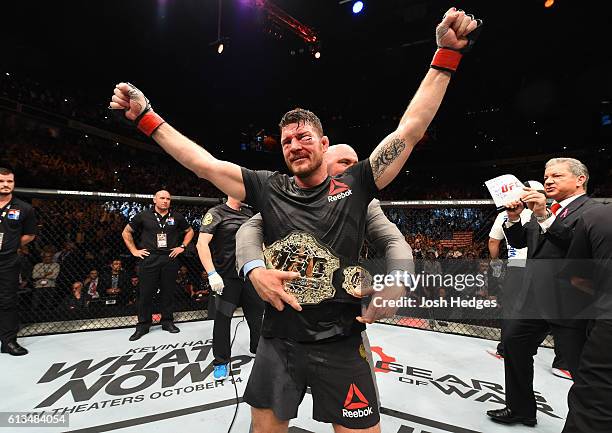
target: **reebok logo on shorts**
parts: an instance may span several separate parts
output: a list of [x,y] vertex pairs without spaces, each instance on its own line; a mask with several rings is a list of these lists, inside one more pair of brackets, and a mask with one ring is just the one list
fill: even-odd
[[344,408],[342,412],[343,417],[354,418],[359,418],[371,415],[373,411],[368,401],[358,387],[354,383],[350,385],[344,404]]
[[328,196],[328,202],[336,201],[351,195],[352,191],[349,186],[339,181],[332,179],[330,183],[330,188]]

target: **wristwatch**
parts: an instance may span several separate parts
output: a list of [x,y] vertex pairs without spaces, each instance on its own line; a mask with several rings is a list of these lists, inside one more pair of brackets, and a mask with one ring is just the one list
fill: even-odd
[[183,244],[180,244],[180,247],[184,249],[186,249],[186,248],[185,244],[181,243]]
[[546,220],[552,216],[552,212],[549,210],[547,210],[547,212],[545,216],[537,216],[536,214],[536,221],[538,222],[542,222]]

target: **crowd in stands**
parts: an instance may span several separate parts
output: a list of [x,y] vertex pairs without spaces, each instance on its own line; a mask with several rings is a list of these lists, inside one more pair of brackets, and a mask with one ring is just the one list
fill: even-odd
[[[139,291],[138,260],[129,253],[122,240],[121,233],[130,217],[148,205],[140,203],[89,202],[85,201],[34,199],[33,203],[38,215],[38,235],[34,243],[19,248],[21,302],[25,320],[33,322],[96,316],[134,315]],[[206,275],[192,245],[180,258],[182,265],[176,277],[177,287],[175,299],[179,311],[206,308],[210,291]],[[178,206],[196,229],[204,209],[184,209]]]
[[[39,223],[37,240],[31,244],[20,248],[22,303],[25,317],[32,321],[41,321],[59,318],[126,315],[134,314],[138,295],[138,260],[130,255],[123,242],[121,232],[131,216],[150,205],[144,203],[88,201],[44,198],[31,201],[37,212]],[[401,230],[411,246],[420,271],[427,259],[470,259],[474,262],[486,255],[486,236],[494,215],[492,207],[484,208],[438,208],[416,209],[390,208],[386,210],[388,216]],[[176,302],[179,307],[188,310],[206,307],[209,291],[207,277],[198,259],[194,241],[180,258],[181,266],[177,274]],[[175,209],[184,214],[197,233],[201,217],[207,211],[200,206],[177,203]],[[469,239],[460,239],[454,243],[453,236],[458,232],[471,234]]]
[[[130,216],[142,209],[143,204],[40,199],[33,201],[39,216],[39,234],[35,244],[20,248],[23,301],[36,315],[43,311],[53,315],[97,310],[125,314],[133,313],[138,295],[138,264],[123,245],[121,233]],[[0,110],[2,161],[14,169],[19,187],[138,193],[150,193],[165,187],[174,195],[222,197],[222,193],[209,182],[198,178],[165,154],[134,148],[127,144],[106,139],[8,110]],[[419,209],[390,208],[386,210],[389,219],[398,226],[413,249],[415,259],[419,260],[421,268],[435,268],[435,260],[471,259],[476,263],[487,256],[486,241],[494,215],[492,208],[447,208]],[[134,129],[109,114],[106,107],[87,101],[86,95],[68,95],[25,78],[17,79],[4,72],[0,78],[0,97],[41,108],[128,137],[143,139]],[[378,196],[382,200],[488,198],[481,180],[462,178],[462,182],[434,178],[424,169],[413,168],[400,176]],[[177,275],[177,300],[192,308],[203,305],[209,294],[206,275],[193,248],[180,259],[184,262]],[[196,230],[204,209],[186,205],[182,211]],[[595,195],[612,197],[612,183],[595,185]],[[470,233],[470,239],[455,239],[456,233]]]
[[19,186],[49,189],[76,189],[94,191],[150,193],[167,185],[173,195],[180,195],[211,197],[220,197],[222,193],[209,182],[198,178],[166,155],[146,152],[98,138],[54,127],[41,126],[32,121],[14,115],[0,114],[0,125],[5,133],[0,139],[0,145],[3,149],[3,159],[15,170]]
[[16,76],[8,72],[3,72],[0,76],[0,97],[46,110],[56,114],[101,128],[115,130],[128,137],[140,138],[139,134],[128,124],[120,120],[120,117],[111,115],[107,107],[99,101],[91,100],[86,93],[77,88],[67,90],[43,84],[26,76]]
[[[3,149],[3,160],[12,167],[19,179],[19,186],[40,188],[137,193],[148,193],[153,188],[167,187],[173,195],[212,197],[222,197],[222,193],[208,181],[199,178],[166,155],[144,151],[89,135],[51,126],[42,126],[34,121],[16,115],[0,113],[0,127],[6,132],[0,139],[0,145]],[[482,186],[477,185],[471,188],[424,182],[419,188],[413,180],[416,175],[411,178],[400,178],[379,194],[381,200],[390,200],[406,197],[419,199],[484,198],[486,193]]]
[[[4,152],[3,162],[11,164],[20,177],[20,185],[33,187],[145,193],[153,186],[160,187],[166,184],[173,194],[208,197],[222,197],[222,193],[209,182],[199,179],[167,155],[140,150],[123,143],[104,139],[65,127],[42,125],[40,121],[7,111],[0,113],[0,126],[4,132],[0,140]],[[107,107],[74,89],[69,92],[43,85],[34,80],[4,72],[0,74],[0,97],[41,108],[57,114],[125,136],[144,141],[142,136],[130,125],[109,113]],[[436,170],[437,177],[432,177],[431,168],[423,167],[411,167],[410,172],[399,176],[393,183],[378,195],[381,200],[427,199],[478,199],[487,198],[488,194],[483,184],[483,172],[463,172],[459,181],[449,174],[448,179],[444,179],[444,170]],[[612,195],[612,182],[600,182],[593,185],[592,194],[600,197]],[[256,152],[237,162],[257,167],[257,157]],[[275,162],[281,166],[265,168],[285,170],[279,157]]]

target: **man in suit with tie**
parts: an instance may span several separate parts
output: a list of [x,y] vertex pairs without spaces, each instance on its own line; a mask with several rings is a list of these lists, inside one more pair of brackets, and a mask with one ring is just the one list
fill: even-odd
[[575,233],[567,255],[566,266],[562,274],[576,287],[592,295],[594,311],[589,326],[589,333],[580,359],[579,376],[570,390],[568,397],[569,412],[562,433],[608,433],[612,431],[612,349],[612,274],[612,203],[583,213],[576,226]]
[[[536,425],[536,402],[533,390],[533,357],[549,331],[554,335],[556,348],[567,363],[572,376],[576,378],[580,356],[586,337],[586,321],[574,319],[581,308],[589,303],[588,296],[570,288],[568,282],[559,278],[558,274],[569,247],[577,221],[583,212],[600,204],[586,196],[586,188],[589,176],[586,166],[578,160],[570,158],[553,158],[546,163],[544,178],[545,194],[532,188],[525,188],[521,199],[507,204],[508,221],[503,226],[509,244],[515,248],[528,248],[527,265],[521,289],[516,293],[517,319],[509,321],[504,343],[506,354],[504,358],[506,402],[506,408],[486,412],[495,421],[508,424],[519,423],[530,426]],[[526,205],[534,213],[529,222],[521,225],[520,214]],[[549,209],[546,205],[547,197],[555,200]]]

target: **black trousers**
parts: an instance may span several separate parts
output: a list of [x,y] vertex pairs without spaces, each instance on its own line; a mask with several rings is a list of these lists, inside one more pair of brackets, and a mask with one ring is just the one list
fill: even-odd
[[503,284],[501,298],[502,304],[501,335],[500,341],[497,347],[497,351],[500,355],[504,356],[504,338],[508,324],[516,311],[516,307],[514,303],[515,298],[514,294],[518,292],[522,286],[525,271],[525,267],[512,266],[508,266]]
[[19,282],[19,278],[20,266],[17,254],[6,257],[0,258],[0,342],[7,343],[16,339],[18,329],[19,321],[17,303],[17,294]]
[[213,364],[217,365],[229,363],[231,355],[231,341],[230,343],[231,321],[232,317],[235,310],[238,306],[242,306],[250,331],[250,352],[255,354],[257,350],[257,346],[260,336],[264,307],[264,303],[256,292],[250,281],[244,281],[238,278],[226,278],[222,276],[224,283],[223,295],[214,295],[214,306],[213,351],[214,359]]
[[519,319],[506,322],[504,333],[504,356],[505,378],[506,404],[517,415],[527,417],[536,417],[536,402],[533,390],[534,364],[533,357],[550,331],[554,337],[556,350],[561,355],[574,379],[578,378],[579,374],[578,367],[581,354],[586,338],[586,322],[584,327],[567,327],[541,319]]
[[[501,323],[501,338],[497,348],[497,353],[504,356],[504,337],[507,331],[508,326],[512,324],[512,317],[516,316],[517,308],[514,302],[514,294],[518,292],[522,286],[525,271],[525,267],[509,266],[507,270],[503,285],[502,305],[503,313]],[[567,369],[567,364],[563,358],[556,344],[555,346],[555,357],[552,364],[553,368]]]
[[594,320],[583,350],[579,366],[579,376],[574,380],[574,384],[569,392],[568,398],[569,412],[562,433],[607,433],[612,432],[612,320]]
[[140,282],[138,304],[138,328],[148,329],[151,325],[152,321],[153,307],[153,296],[159,287],[160,293],[159,301],[160,301],[161,322],[173,322],[173,300],[176,289],[176,281],[179,265],[177,259],[172,259],[168,255],[156,254],[151,254],[140,262],[139,278]]

